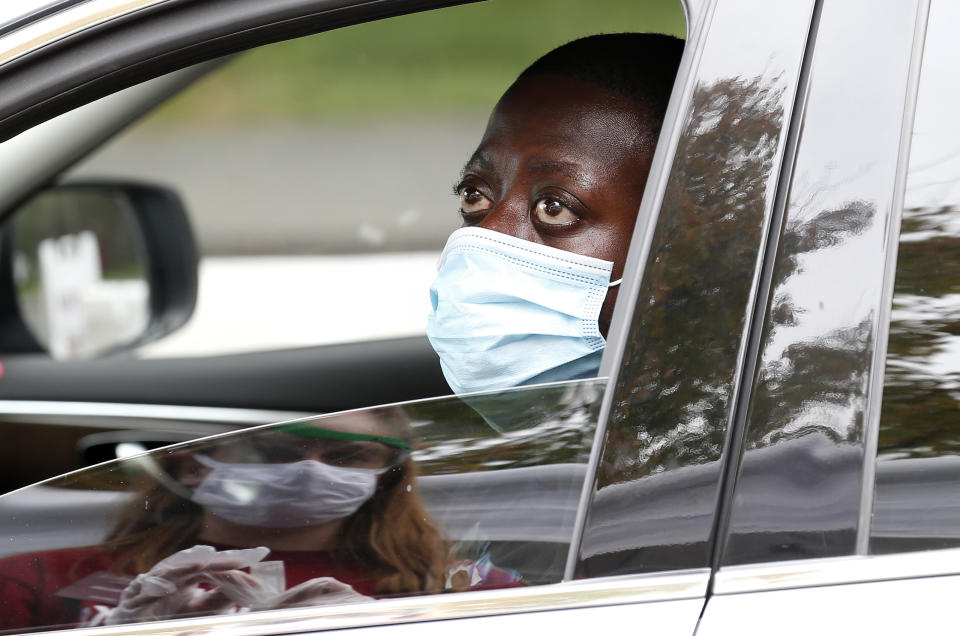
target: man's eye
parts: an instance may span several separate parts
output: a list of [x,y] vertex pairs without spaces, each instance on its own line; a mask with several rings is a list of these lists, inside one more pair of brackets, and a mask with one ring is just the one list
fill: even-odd
[[547,225],[562,225],[571,223],[579,219],[578,215],[560,202],[554,199],[548,198],[537,200],[534,210],[535,219],[540,222]]
[[470,186],[464,186],[459,189],[460,207],[461,213],[470,214],[480,212],[492,208],[492,202],[477,189]]

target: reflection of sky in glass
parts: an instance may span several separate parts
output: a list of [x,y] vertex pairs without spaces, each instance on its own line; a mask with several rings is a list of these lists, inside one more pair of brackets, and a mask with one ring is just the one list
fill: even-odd
[[[900,136],[892,124],[899,124],[902,102],[890,96],[890,77],[906,77],[908,58],[885,61],[876,60],[869,42],[876,38],[889,42],[891,51],[909,51],[909,31],[895,20],[882,20],[867,31],[847,33],[844,38],[819,38],[815,56],[821,60],[845,58],[846,64],[817,64],[803,129],[789,203],[788,227],[810,220],[825,211],[839,209],[854,201],[862,200],[863,194],[879,192],[878,183],[894,183]],[[878,263],[874,257],[882,248],[883,224],[873,222],[858,234],[850,234],[834,246],[819,249],[799,256],[799,270],[776,290],[776,294],[789,294],[797,311],[798,325],[779,327],[763,353],[766,360],[778,359],[786,346],[795,342],[823,338],[836,329],[852,326],[867,318],[874,305],[873,289],[855,283],[876,280]],[[843,272],[843,280],[836,279],[835,284],[824,284],[826,272]],[[869,152],[861,146],[864,131],[874,131]],[[912,5],[905,3],[900,9],[907,21],[912,20]],[[880,208],[889,205],[889,201],[869,201]],[[850,77],[849,68],[858,68],[857,77]],[[863,45],[856,44],[856,38],[866,39]]]
[[960,23],[960,4],[952,0],[933,2],[928,22],[913,133],[905,204],[906,208],[960,204],[960,120],[957,116],[957,110],[960,105],[960,85],[957,81],[956,25]]
[[[863,287],[832,286],[826,285],[821,277],[796,275],[777,291],[789,294],[797,311],[798,324],[792,327],[784,326],[779,327],[764,351],[764,359],[769,360],[780,358],[786,347],[798,341],[809,340],[826,337],[836,329],[857,324],[866,317],[867,308],[873,299],[864,297],[874,290]],[[854,280],[867,280],[876,275],[875,264],[867,257],[876,251],[876,234],[883,229],[874,225],[859,236],[849,238],[836,246],[818,250],[812,254],[799,257],[800,270],[837,271],[850,272]]]
[[[758,10],[754,2],[725,3],[722,11],[717,11],[710,26],[711,32],[723,33],[723,51],[710,50],[699,61],[698,76],[720,78],[735,76],[745,79],[783,74],[783,68],[792,68],[794,63],[793,55],[796,49],[784,45],[784,30],[772,25],[764,26],[762,20],[767,14]],[[784,5],[777,20],[804,20],[807,9],[804,2],[788,8]],[[769,52],[769,56],[758,55],[758,52]],[[722,44],[717,40],[711,40],[715,46]]]

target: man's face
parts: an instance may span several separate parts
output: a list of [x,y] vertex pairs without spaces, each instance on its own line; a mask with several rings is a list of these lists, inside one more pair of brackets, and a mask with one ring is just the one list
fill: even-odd
[[[504,96],[492,114],[481,143],[463,170],[463,178],[457,186],[464,226],[481,227],[545,245],[614,262],[612,280],[620,278],[654,150],[642,120],[644,115],[633,102],[592,84],[555,76],[542,76],[516,83]],[[599,324],[602,334],[607,333],[618,287],[610,289],[600,314]]]

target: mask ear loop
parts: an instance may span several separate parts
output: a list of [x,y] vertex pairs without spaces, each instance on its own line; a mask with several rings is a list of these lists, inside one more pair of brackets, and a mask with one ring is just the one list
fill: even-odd
[[624,278],[622,278],[608,284],[608,288],[612,288],[618,286],[619,286],[623,279]]

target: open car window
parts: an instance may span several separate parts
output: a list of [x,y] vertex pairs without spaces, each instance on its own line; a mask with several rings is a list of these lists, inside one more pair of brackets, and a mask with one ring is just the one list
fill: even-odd
[[[136,180],[165,185],[176,191],[185,204],[200,252],[198,302],[190,322],[165,338],[137,349],[142,358],[187,358],[422,335],[430,305],[428,292],[445,239],[462,223],[452,188],[480,139],[496,101],[528,64],[562,43],[592,34],[631,31],[684,34],[683,8],[678,0],[638,4],[616,0],[585,3],[575,0],[492,0],[360,24],[251,50],[227,62],[158,107],[64,174],[65,181]],[[462,43],[483,40],[483,52]],[[24,263],[33,264],[37,256],[25,253]]]
[[[622,1],[492,0],[360,24],[251,50],[218,68],[165,103],[159,97],[141,110],[152,112],[113,139],[86,140],[86,150],[102,141],[100,149],[51,178],[73,184],[145,182],[171,190],[181,199],[200,253],[197,304],[189,323],[122,356],[84,338],[117,338],[131,315],[142,319],[146,304],[159,295],[154,288],[144,293],[140,271],[157,269],[123,259],[102,231],[95,248],[81,251],[102,258],[98,285],[65,285],[62,294],[43,295],[44,273],[37,248],[46,239],[71,239],[91,228],[73,224],[19,243],[12,268],[19,293],[19,310],[34,336],[56,333],[65,361],[7,354],[0,398],[20,400],[182,405],[249,409],[253,416],[227,425],[278,420],[252,412],[325,413],[450,393],[435,352],[423,336],[430,307],[429,289],[446,236],[462,221],[451,187],[480,139],[493,105],[523,68],[555,46],[582,36],[628,30],[684,34],[683,7],[675,0],[640,4]],[[2,477],[4,491],[90,464],[85,437],[122,428],[131,429],[148,448],[210,433],[208,427],[178,425],[174,441],[145,418],[85,417],[82,427],[61,408],[53,418],[18,414],[16,423],[3,422],[10,434],[30,429],[0,454],[19,466]],[[79,120],[62,137],[91,131],[90,121]],[[26,214],[15,213],[12,226],[31,230]],[[53,306],[71,315],[54,329]],[[40,156],[58,144],[39,143],[32,150]],[[133,116],[126,113],[109,130],[117,130]],[[19,462],[19,457],[42,455],[42,461]],[[483,49],[462,45],[483,37]],[[81,293],[77,288],[98,287],[100,293]],[[91,312],[80,311],[89,295]],[[94,349],[102,359],[86,359]]]
[[370,601],[390,597],[555,583],[562,579],[604,382],[600,379],[380,407],[269,425],[140,454],[136,445],[121,443],[117,453],[127,457],[22,489],[0,498],[3,544],[0,562],[0,625],[5,630],[119,624],[183,616]]

